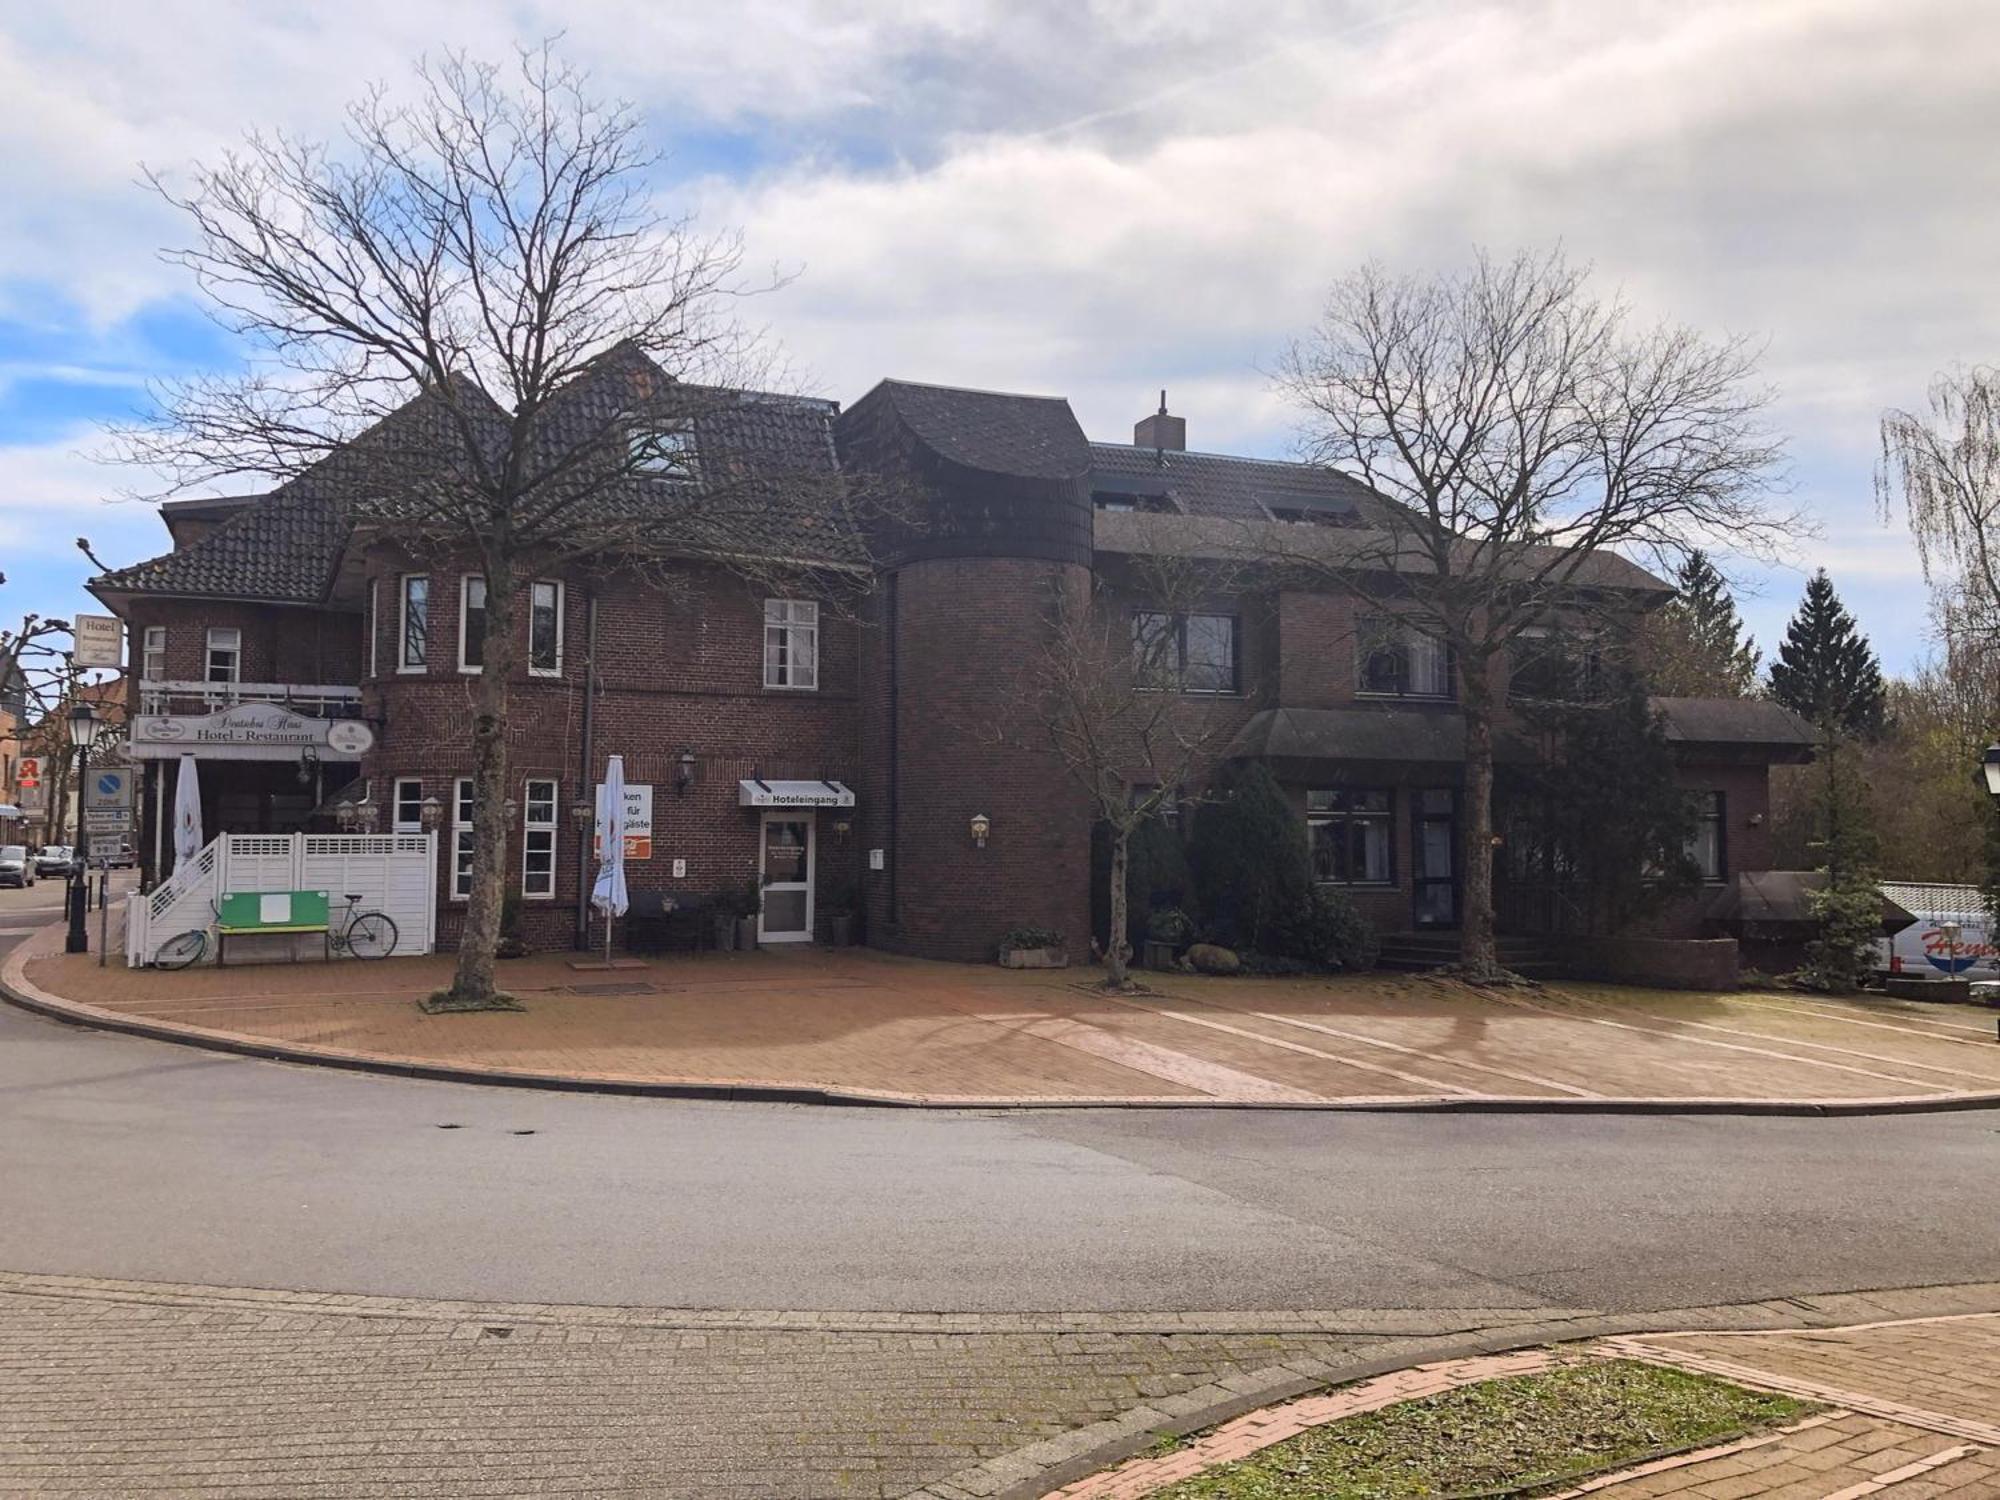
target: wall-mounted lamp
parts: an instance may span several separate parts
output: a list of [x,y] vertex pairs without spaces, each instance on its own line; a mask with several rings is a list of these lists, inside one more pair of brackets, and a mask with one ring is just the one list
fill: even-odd
[[1765,821],[1765,815],[1760,812],[1753,812],[1747,819],[1748,826],[1755,828],[1761,827]]
[[420,824],[426,832],[434,832],[442,825],[444,809],[442,802],[433,794],[424,797],[420,805]]
[[832,831],[836,838],[844,841],[852,834],[852,820],[847,817],[836,817],[831,824]]
[[320,763],[315,748],[308,746],[302,750],[296,772],[297,779],[301,786],[312,786],[319,771]]
[[574,827],[580,834],[591,826],[594,816],[594,808],[591,803],[581,798],[570,805],[569,815]]
[[991,819],[983,813],[977,813],[971,817],[969,827],[976,848],[985,848],[991,830]]
[[696,755],[690,747],[683,747],[678,758],[678,769],[675,783],[677,795],[685,796],[693,783],[696,764]]
[[519,813],[519,804],[515,798],[509,797],[504,800],[502,807],[503,819],[506,824],[510,826],[516,821]]

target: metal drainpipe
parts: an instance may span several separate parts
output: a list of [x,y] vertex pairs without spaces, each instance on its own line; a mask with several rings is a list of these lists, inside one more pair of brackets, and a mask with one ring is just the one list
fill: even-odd
[[[585,690],[579,782],[579,799],[592,803],[593,782],[591,769],[594,749],[594,708],[597,689],[595,650],[597,641],[598,601],[593,590],[586,593],[587,624],[586,633]],[[574,946],[577,952],[589,947],[589,833],[579,829],[577,840],[577,865],[578,885],[574,930]]]

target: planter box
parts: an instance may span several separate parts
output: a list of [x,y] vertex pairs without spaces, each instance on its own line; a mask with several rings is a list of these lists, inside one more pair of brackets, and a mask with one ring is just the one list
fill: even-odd
[[1066,950],[1058,948],[1016,949],[1002,948],[999,952],[999,962],[1002,967],[1021,969],[1057,969],[1067,967],[1068,962]]
[[1973,997],[1971,981],[1965,979],[1933,978],[1892,975],[1885,978],[1885,991],[1891,997],[1924,1001],[1961,1004],[1970,1003]]
[[1175,968],[1176,952],[1176,945],[1171,942],[1148,939],[1144,942],[1142,953],[1142,965],[1149,970],[1169,970]]

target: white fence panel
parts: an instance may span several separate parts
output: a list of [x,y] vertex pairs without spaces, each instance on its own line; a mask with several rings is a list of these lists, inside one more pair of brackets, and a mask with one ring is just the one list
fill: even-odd
[[131,897],[128,903],[126,953],[128,964],[150,964],[162,945],[180,933],[212,926],[221,895],[245,892],[319,890],[327,892],[335,925],[344,920],[347,895],[360,896],[359,909],[385,911],[398,925],[397,955],[429,953],[435,948],[436,834],[365,835],[220,835],[153,892]]
[[434,946],[434,834],[303,835],[298,889],[326,890],[331,898],[336,926],[342,919],[347,896],[359,896],[358,910],[385,912],[398,926],[397,954],[428,953]]

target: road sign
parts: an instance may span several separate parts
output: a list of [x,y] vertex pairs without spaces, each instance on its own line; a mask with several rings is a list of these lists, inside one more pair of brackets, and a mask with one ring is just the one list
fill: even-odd
[[88,836],[86,857],[92,859],[108,859],[117,857],[123,852],[126,842],[125,836],[118,834],[94,833]]
[[85,808],[83,815],[85,829],[92,831],[106,831],[129,830],[133,825],[133,811],[129,808]]
[[73,616],[74,632],[74,657],[77,667],[120,668],[123,664],[123,626],[116,616],[79,615]]
[[84,806],[88,809],[111,808],[129,808],[134,801],[135,778],[133,771],[121,769],[94,768],[84,794]]
[[18,787],[31,789],[40,787],[40,758],[35,756],[23,756],[18,760],[16,777]]

